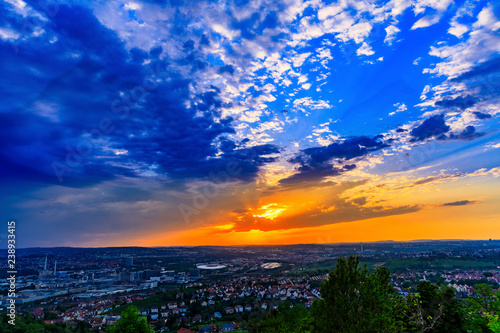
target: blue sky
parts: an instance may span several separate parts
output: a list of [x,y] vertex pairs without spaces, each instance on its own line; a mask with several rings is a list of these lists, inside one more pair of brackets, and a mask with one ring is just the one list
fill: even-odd
[[[3,220],[18,219],[22,246],[132,244],[192,244],[182,233],[224,224],[223,233],[257,230],[273,231],[312,227],[418,213],[458,201],[460,206],[491,207],[487,217],[497,219],[500,213],[491,208],[497,197],[500,139],[498,122],[500,82],[500,8],[495,2],[481,1],[318,1],[124,1],[56,3],[12,0],[0,2],[0,95],[0,129]],[[450,183],[464,188],[472,178],[485,183],[484,196],[455,198]],[[420,188],[406,203],[396,192],[403,188]],[[315,201],[297,210],[296,190]],[[230,172],[226,182],[214,176]],[[378,186],[393,192],[369,192]],[[339,240],[357,239],[356,232]],[[202,194],[212,187],[215,195]],[[164,238],[150,238],[160,232]],[[459,206],[452,214],[460,215]]]

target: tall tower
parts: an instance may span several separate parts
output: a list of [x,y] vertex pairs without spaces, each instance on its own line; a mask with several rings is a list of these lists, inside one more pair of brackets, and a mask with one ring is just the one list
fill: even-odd
[[54,266],[54,275],[56,275],[57,261],[56,259]]
[[47,269],[47,262],[48,258],[47,260],[47,254],[45,260],[44,271],[48,270]]
[[363,244],[361,241],[361,253],[365,252],[364,251],[363,248]]

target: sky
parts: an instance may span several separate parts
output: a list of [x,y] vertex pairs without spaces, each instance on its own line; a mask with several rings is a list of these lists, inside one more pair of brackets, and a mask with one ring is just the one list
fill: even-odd
[[0,219],[6,222],[0,231],[1,247],[5,247],[8,220],[16,220],[17,247],[80,246],[176,246],[363,242],[387,240],[500,238],[500,3],[495,1],[407,0],[376,1],[348,0],[333,2],[288,0],[184,1],[74,1],[62,2],[0,0]]

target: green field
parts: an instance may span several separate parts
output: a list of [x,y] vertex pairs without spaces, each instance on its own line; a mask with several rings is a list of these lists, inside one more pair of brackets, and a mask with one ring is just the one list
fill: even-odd
[[408,258],[388,260],[383,266],[391,270],[391,272],[403,272],[411,270],[426,271],[434,270],[438,271],[459,269],[466,270],[483,270],[496,269],[497,265],[494,261],[486,259],[484,261],[477,258],[462,258],[458,257],[444,258]]

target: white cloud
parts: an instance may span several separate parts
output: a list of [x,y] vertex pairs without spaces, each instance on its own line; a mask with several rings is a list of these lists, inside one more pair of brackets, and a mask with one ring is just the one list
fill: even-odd
[[331,107],[328,102],[323,100],[319,100],[315,101],[310,97],[303,97],[305,98],[295,99],[293,103],[294,107],[306,107],[310,109],[316,110],[317,109],[324,109],[331,108]]
[[386,34],[386,36],[383,42],[389,45],[392,45],[393,41],[395,40],[397,35],[401,30],[397,27],[393,25],[391,25],[385,28]]
[[0,38],[7,41],[14,40],[18,39],[21,35],[17,32],[8,28],[0,28]]
[[402,103],[396,103],[392,106],[398,107],[397,108],[394,112],[389,113],[389,116],[392,116],[396,114],[397,113],[402,112],[407,110],[407,108],[406,104]]
[[417,15],[425,12],[427,8],[435,10],[435,13],[433,14],[426,15],[415,22],[411,29],[412,30],[428,27],[435,24],[439,22],[445,12],[453,0],[423,0],[415,2],[414,7],[414,13]]
[[318,19],[320,20],[324,20],[328,18],[336,15],[340,13],[344,8],[345,7],[340,4],[333,4],[333,5],[322,7],[318,12]]
[[427,94],[430,90],[430,85],[426,85],[423,90],[421,94],[420,99],[420,100],[424,101],[423,100],[427,99]]
[[300,75],[298,81],[299,84],[302,83],[306,82],[308,79],[306,75]]
[[319,51],[318,56],[321,59],[326,59],[330,60],[333,59],[330,49],[326,48],[321,48],[321,49],[317,51]]
[[469,34],[466,40],[451,46],[445,44],[431,48],[429,55],[444,59],[433,68],[424,69],[424,73],[428,73],[435,74],[439,76],[444,75],[449,78],[453,78],[469,70],[474,66],[489,59],[491,55],[500,52],[500,36],[494,32],[500,28],[500,23],[493,12],[493,6],[490,4],[481,10],[476,21],[472,26],[472,30]]
[[487,148],[500,149],[500,143],[492,143],[485,145],[485,148]]
[[137,10],[141,8],[141,5],[139,3],[133,2],[128,3],[124,4],[124,8],[128,10]]
[[298,54],[291,58],[292,63],[294,67],[301,67],[304,62],[311,54],[312,53],[301,53],[303,54]]
[[358,56],[361,55],[369,56],[374,54],[375,53],[369,45],[365,42],[363,42],[362,46],[359,48],[358,48],[357,52],[356,52]]
[[414,24],[411,28],[411,30],[415,30],[415,29],[428,27],[437,23],[438,23],[441,17],[439,14],[434,14],[436,15],[428,15],[423,17],[416,22]]
[[450,28],[448,29],[448,33],[453,35],[459,38],[461,38],[463,34],[464,34],[469,30],[467,26],[459,23],[455,21],[454,20],[451,24]]

